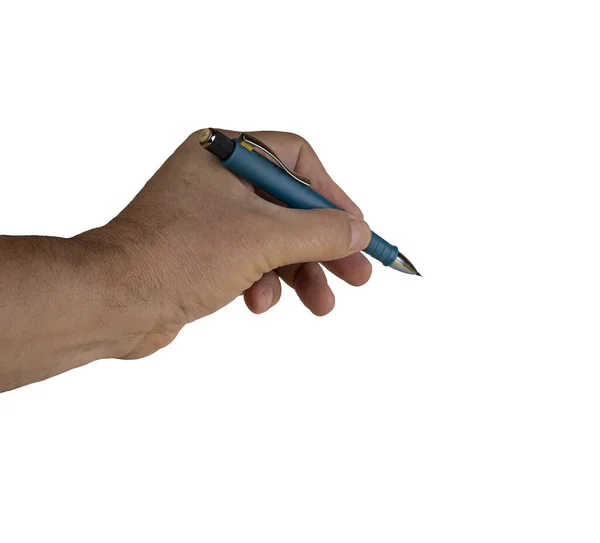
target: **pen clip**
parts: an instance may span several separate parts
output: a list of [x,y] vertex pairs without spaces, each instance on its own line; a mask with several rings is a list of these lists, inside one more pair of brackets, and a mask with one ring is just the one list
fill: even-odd
[[253,136],[247,133],[242,133],[240,137],[241,143],[250,146],[250,151],[254,146],[270,157],[288,174],[297,181],[310,187],[310,181],[304,177],[295,172],[290,168],[265,144]]

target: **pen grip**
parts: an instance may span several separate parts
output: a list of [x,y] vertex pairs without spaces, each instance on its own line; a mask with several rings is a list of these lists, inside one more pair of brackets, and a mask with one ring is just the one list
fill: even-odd
[[[265,191],[291,207],[301,209],[315,209],[324,208],[341,209],[305,184],[299,182],[277,165],[255,151],[251,151],[240,144],[239,140],[235,140],[235,147],[233,153],[226,159],[221,162],[225,167],[244,178],[255,186]],[[372,238],[365,252],[387,266],[393,263],[398,253],[398,249],[373,232]]]

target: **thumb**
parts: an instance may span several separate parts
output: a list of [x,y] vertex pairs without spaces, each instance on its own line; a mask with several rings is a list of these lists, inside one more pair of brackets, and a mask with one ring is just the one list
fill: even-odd
[[291,264],[309,262],[330,261],[339,259],[364,249],[370,242],[372,235],[371,231],[366,222],[342,211],[330,209],[300,210],[286,209],[286,213],[280,214],[281,222],[277,234],[274,238],[272,260],[275,268]]

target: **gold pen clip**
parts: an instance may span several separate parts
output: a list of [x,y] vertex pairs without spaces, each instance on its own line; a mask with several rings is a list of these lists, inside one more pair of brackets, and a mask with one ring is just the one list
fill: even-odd
[[297,173],[290,168],[265,144],[253,136],[247,133],[242,133],[240,137],[240,144],[250,151],[252,151],[254,147],[260,150],[274,160],[283,170],[300,183],[310,186],[310,181]]

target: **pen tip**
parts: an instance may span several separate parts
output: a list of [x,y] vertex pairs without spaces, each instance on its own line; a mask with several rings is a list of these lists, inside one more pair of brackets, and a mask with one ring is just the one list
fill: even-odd
[[421,275],[412,264],[405,256],[400,253],[399,252],[395,260],[391,265],[392,268],[398,271],[412,275],[422,276]]

